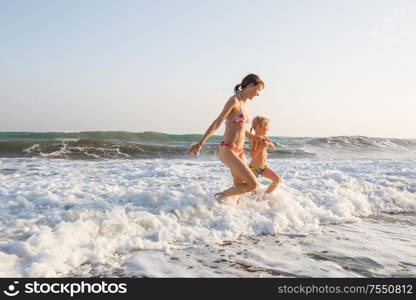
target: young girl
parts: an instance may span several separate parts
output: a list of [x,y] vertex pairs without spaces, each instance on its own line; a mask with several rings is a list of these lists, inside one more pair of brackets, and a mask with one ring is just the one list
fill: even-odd
[[264,138],[262,142],[250,139],[251,163],[250,161],[249,167],[257,178],[260,175],[272,180],[272,182],[267,189],[265,193],[268,194],[275,190],[279,184],[282,179],[276,174],[271,169],[266,166],[267,152],[267,148],[274,149],[276,148],[275,144],[267,137],[267,133],[269,129],[268,125],[270,121],[268,118],[258,116],[253,119],[252,123],[252,127],[250,131],[254,128],[256,137]]

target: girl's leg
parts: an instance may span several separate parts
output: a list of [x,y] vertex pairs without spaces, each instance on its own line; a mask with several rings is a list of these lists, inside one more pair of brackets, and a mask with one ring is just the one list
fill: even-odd
[[270,193],[275,190],[281,181],[281,178],[270,169],[268,168],[266,168],[262,173],[261,175],[267,178],[272,180],[272,182],[269,186],[265,192],[266,194]]
[[218,155],[221,161],[230,168],[234,178],[237,178],[237,180],[243,180],[243,183],[237,182],[238,184],[220,193],[216,194],[219,198],[223,197],[227,197],[241,194],[249,192],[254,190],[257,188],[258,184],[257,180],[253,173],[241,159],[240,157],[235,154],[232,150],[226,147],[221,147],[218,153]]

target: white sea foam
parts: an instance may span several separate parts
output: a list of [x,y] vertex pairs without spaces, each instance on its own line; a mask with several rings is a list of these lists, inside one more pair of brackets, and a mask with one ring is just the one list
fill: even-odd
[[[131,271],[152,276],[187,276],[184,268],[172,267],[171,274],[160,264],[152,274],[148,268],[149,261],[156,261],[161,254],[169,255],[172,251],[209,244],[216,245],[243,237],[281,235],[301,236],[320,235],[324,227],[353,222],[361,222],[361,218],[382,213],[397,213],[416,212],[415,173],[416,162],[412,161],[368,160],[270,160],[267,165],[283,177],[283,184],[274,194],[267,196],[262,195],[268,181],[262,179],[258,194],[230,198],[222,206],[214,200],[213,194],[228,187],[231,183],[228,169],[215,160],[121,160],[81,161],[37,159],[0,159],[0,266],[0,276],[66,276],[80,273],[87,266],[108,265],[129,267]],[[139,257],[133,254],[144,250],[155,251],[159,256]],[[259,260],[272,249],[268,249],[262,254],[256,254]],[[341,275],[338,271],[334,269],[333,276]],[[207,276],[211,273],[198,273],[202,276]]]
[[57,138],[54,140],[60,141],[64,143],[72,142],[76,142],[80,140],[80,138]]

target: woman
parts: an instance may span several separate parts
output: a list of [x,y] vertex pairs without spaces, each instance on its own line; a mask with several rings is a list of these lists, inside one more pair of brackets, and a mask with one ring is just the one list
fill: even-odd
[[222,111],[215,121],[209,127],[199,143],[192,145],[188,152],[190,156],[196,154],[201,150],[203,145],[209,138],[221,125],[225,119],[226,123],[224,138],[219,146],[218,155],[220,159],[230,170],[233,177],[234,186],[226,190],[215,195],[218,200],[222,200],[228,197],[249,192],[256,190],[258,184],[257,180],[252,171],[248,168],[244,152],[244,145],[245,137],[262,142],[264,138],[257,137],[249,133],[246,129],[246,124],[249,123],[247,104],[248,100],[253,100],[265,86],[263,81],[256,74],[249,74],[242,80],[241,84],[237,84],[234,89],[235,93],[227,102]]

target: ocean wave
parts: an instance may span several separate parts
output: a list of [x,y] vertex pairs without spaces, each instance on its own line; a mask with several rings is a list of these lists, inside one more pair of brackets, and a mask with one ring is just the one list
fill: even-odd
[[405,151],[416,148],[416,139],[404,139],[382,138],[377,138],[361,136],[337,136],[335,137],[317,138],[304,141],[306,145],[312,145],[318,147],[329,148],[333,148],[345,150],[403,150]]
[[[83,139],[106,140],[145,142],[145,141],[150,142],[193,142],[198,140],[203,136],[198,134],[170,134],[150,131],[140,132],[116,131],[82,131],[80,132],[0,132],[0,141],[19,140],[48,140],[71,139]],[[211,140],[219,140],[220,136],[214,136]]]
[[71,140],[41,143],[34,144],[22,150],[23,153],[30,156],[35,156],[55,158],[80,159],[122,158],[152,158],[175,157],[180,157],[185,155],[188,147],[179,146],[161,145],[141,144],[125,143],[109,142],[92,139],[77,139],[71,141]]
[[[185,157],[190,145],[200,140],[202,135],[191,134],[177,135],[154,132],[131,132],[119,131],[115,132],[109,131],[97,131],[93,132],[49,132],[45,133],[27,132],[6,132],[0,133],[0,157],[42,157],[72,159],[129,158],[133,159],[142,158],[168,158]],[[374,152],[385,153],[400,153],[407,152],[416,153],[416,139],[398,139],[376,138],[361,136],[337,136],[339,137],[307,138],[271,137],[277,146],[276,150],[268,150],[269,157],[276,158],[307,158],[331,155],[342,155],[346,153],[353,153],[357,154]],[[208,140],[200,154],[214,156],[222,136],[213,136]],[[245,149],[249,153],[248,139],[246,140]]]
[[[128,158],[132,159],[147,158],[174,158],[185,157],[191,143],[173,144],[166,144],[134,143],[114,141],[109,141],[93,139],[70,139],[41,140],[32,140],[6,141],[0,142],[0,157],[41,157],[71,159],[91,159],[114,158]],[[285,147],[280,147],[276,150],[270,150],[269,157],[310,157],[315,155],[300,149],[292,149]],[[218,143],[207,143],[200,155],[214,156],[218,148]],[[249,151],[248,144],[246,144],[246,151]]]

